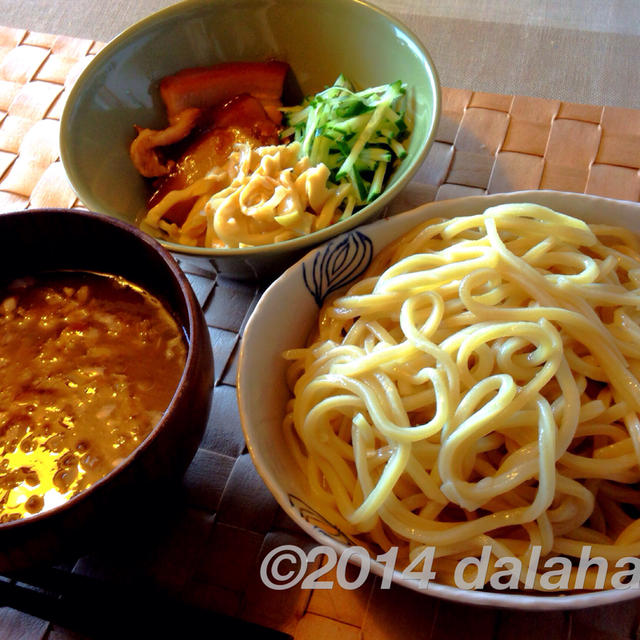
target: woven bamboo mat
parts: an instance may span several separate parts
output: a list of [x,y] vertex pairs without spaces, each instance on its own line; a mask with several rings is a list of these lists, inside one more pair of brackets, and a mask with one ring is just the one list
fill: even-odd
[[[442,601],[401,588],[382,589],[373,576],[358,590],[269,590],[259,578],[259,561],[274,547],[287,543],[309,548],[314,544],[280,510],[253,467],[241,431],[235,396],[236,357],[243,327],[262,291],[250,285],[230,283],[184,261],[183,266],[204,309],[214,350],[216,381],[212,413],[204,439],[184,479],[179,495],[167,510],[165,526],[138,541],[115,540],[111,549],[17,580],[0,577],[0,608],[0,635],[3,640],[59,640],[97,637],[108,621],[110,631],[100,637],[124,637],[131,624],[125,617],[133,605],[143,630],[137,637],[166,637],[170,617],[197,620],[201,633],[171,637],[215,637],[221,614],[283,632],[299,640],[334,638],[374,640],[400,637],[404,640],[459,638],[511,640],[545,637],[549,640],[615,640],[639,638],[638,601],[584,611],[537,614],[473,608]],[[640,200],[640,111],[577,104],[518,96],[488,94],[444,88],[442,117],[436,141],[417,177],[391,207],[395,212],[428,201],[467,195],[540,188],[583,192],[636,201]],[[102,44],[90,41],[0,27],[0,211],[49,206],[82,206],[71,189],[59,159],[58,140],[59,119],[69,87]],[[256,628],[246,635],[263,638]]]

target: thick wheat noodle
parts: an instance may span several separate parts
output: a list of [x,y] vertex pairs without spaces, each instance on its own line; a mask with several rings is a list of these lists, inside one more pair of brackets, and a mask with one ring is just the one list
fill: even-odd
[[[247,143],[237,143],[225,161],[185,188],[170,191],[146,213],[143,221],[149,226],[164,231],[169,239],[181,244],[233,248],[265,245],[290,239],[325,228],[353,210],[353,196],[350,184],[328,187],[329,169],[321,163],[312,167],[307,156],[299,159],[300,143],[294,143],[253,148]],[[164,219],[175,205],[190,203],[195,198],[184,221],[179,224]]]
[[[640,338],[640,260],[636,238],[613,226],[589,224],[535,204],[506,204],[487,209],[483,214],[425,223],[381,251],[363,277],[346,292],[325,302],[307,346],[284,353],[291,362],[288,378],[292,393],[284,423],[287,440],[302,471],[307,474],[315,508],[352,538],[378,552],[398,546],[406,563],[428,546],[435,546],[436,570],[443,581],[451,583],[454,561],[492,546],[492,567],[499,558],[517,557],[525,567],[535,545],[547,556],[558,553],[578,559],[585,544],[592,545],[592,553],[613,561],[640,553],[640,525],[632,510],[640,504],[640,382],[640,347],[629,343]],[[595,576],[589,573],[585,588],[595,588]],[[542,589],[539,573],[532,586]]]

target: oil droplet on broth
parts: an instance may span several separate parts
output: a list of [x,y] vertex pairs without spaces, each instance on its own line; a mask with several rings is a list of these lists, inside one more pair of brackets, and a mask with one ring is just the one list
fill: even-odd
[[31,516],[60,505],[90,486],[124,460],[151,431],[170,402],[182,374],[186,357],[186,347],[183,332],[172,316],[157,298],[117,277],[81,272],[53,272],[14,281],[0,297],[0,495],[0,523]]

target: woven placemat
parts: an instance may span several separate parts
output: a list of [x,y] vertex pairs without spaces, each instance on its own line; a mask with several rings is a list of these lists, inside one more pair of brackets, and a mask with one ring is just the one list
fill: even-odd
[[[256,286],[228,282],[202,267],[182,262],[205,313],[214,351],[216,378],[213,408],[203,441],[185,476],[180,495],[167,510],[165,525],[140,541],[115,540],[111,549],[19,580],[0,577],[0,608],[0,638],[7,640],[94,638],[108,621],[112,637],[124,637],[131,605],[144,599],[148,606],[136,608],[139,623],[149,632],[146,637],[160,637],[169,615],[191,617],[203,630],[220,624],[218,613],[289,634],[299,640],[333,638],[376,640],[385,638],[426,639],[464,638],[509,640],[545,637],[549,640],[613,640],[638,638],[638,601],[583,611],[538,614],[473,608],[439,600],[401,588],[381,589],[378,578],[370,577],[359,589],[273,590],[263,585],[259,575],[260,560],[272,549],[284,543],[311,549],[312,541],[281,511],[255,470],[242,435],[235,394],[236,360],[243,327],[261,293]],[[584,105],[528,97],[490,94],[444,88],[442,120],[434,144],[417,177],[392,205],[392,213],[429,201],[468,195],[541,188],[582,192],[635,201],[640,200],[640,111]],[[70,186],[59,158],[58,138],[59,120],[68,90],[102,43],[0,27],[0,212],[34,207],[82,207]],[[92,603],[91,616],[81,613]],[[247,635],[261,637],[255,628]],[[331,571],[324,579],[336,579]]]

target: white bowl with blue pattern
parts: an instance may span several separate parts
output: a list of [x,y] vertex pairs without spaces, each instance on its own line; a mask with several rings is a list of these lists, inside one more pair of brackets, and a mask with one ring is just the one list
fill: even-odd
[[[286,513],[319,544],[331,546],[339,554],[350,546],[357,545],[314,505],[306,478],[298,469],[286,445],[282,425],[289,393],[285,378],[286,362],[281,356],[285,350],[303,346],[317,318],[319,308],[328,295],[347,287],[362,274],[379,250],[420,223],[431,218],[479,214],[490,206],[510,202],[530,202],[540,204],[582,219],[589,223],[602,222],[624,226],[640,235],[640,204],[579,194],[548,191],[524,191],[505,194],[466,197],[427,204],[407,212],[366,225],[343,234],[313,250],[289,269],[267,289],[255,309],[243,333],[237,381],[239,407],[244,435],[255,465],[267,486]],[[638,596],[638,589],[612,590],[564,595],[533,595],[516,592],[492,592],[480,590],[465,590],[431,581],[426,591],[429,595],[470,604],[529,610],[567,610],[609,604]],[[417,581],[406,579],[396,570],[392,581],[420,591]],[[372,573],[382,576],[385,567],[372,559],[370,565]],[[358,561],[357,553],[351,559]]]

